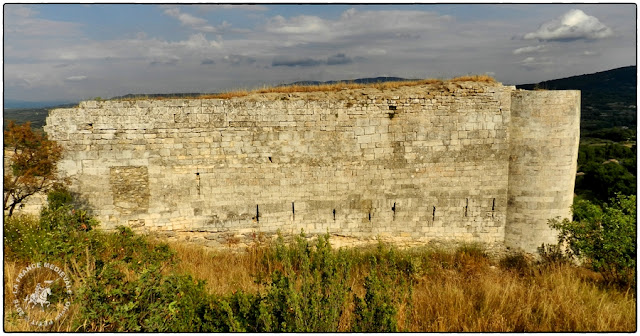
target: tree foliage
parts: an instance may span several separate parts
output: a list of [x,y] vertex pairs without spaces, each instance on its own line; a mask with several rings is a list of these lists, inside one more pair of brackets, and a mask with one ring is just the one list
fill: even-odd
[[616,194],[629,195],[634,195],[637,189],[636,182],[636,177],[630,173],[624,166],[614,162],[610,162],[605,164],[593,163],[588,164],[582,169],[585,174],[583,178],[579,183],[581,187],[589,187],[591,191],[599,200],[606,200],[616,196]]
[[51,189],[57,184],[56,175],[57,163],[62,155],[62,148],[53,141],[47,139],[46,135],[34,132],[29,122],[20,125],[10,122],[4,134],[4,141],[5,159],[9,161],[4,173],[4,193],[3,201],[4,211],[8,210],[8,216],[12,215],[15,208],[31,196],[39,192],[46,192]]
[[568,254],[576,257],[584,262],[595,271],[600,272],[607,281],[624,285],[633,285],[635,280],[636,258],[636,195],[628,196],[619,195],[600,207],[586,200],[577,200],[573,207],[574,221],[566,219],[562,221],[552,220],[550,226],[559,231],[559,243],[566,246]]
[[609,143],[605,145],[581,145],[579,150],[578,163],[578,171],[585,173],[576,177],[576,192],[581,198],[585,198],[597,204],[601,204],[618,194],[627,195],[634,195],[637,193],[636,174],[637,169],[635,148],[630,148],[618,143]]

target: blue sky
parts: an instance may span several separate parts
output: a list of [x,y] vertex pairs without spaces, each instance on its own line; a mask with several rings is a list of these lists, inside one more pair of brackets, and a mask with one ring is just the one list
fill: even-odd
[[527,83],[599,71],[636,64],[636,4],[499,4],[343,5],[244,5],[6,4],[4,10],[4,98],[29,101],[63,100],[76,101],[99,96],[105,98],[132,93],[219,92],[237,89],[248,89],[303,80],[333,80],[383,76],[395,76],[409,78],[446,78],[469,74],[490,74],[505,84]]

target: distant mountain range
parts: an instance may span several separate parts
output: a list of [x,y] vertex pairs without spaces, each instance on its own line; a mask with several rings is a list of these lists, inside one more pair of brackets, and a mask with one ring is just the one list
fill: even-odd
[[[376,77],[374,78],[363,78],[351,80],[327,81],[299,81],[287,84],[277,85],[280,86],[286,86],[299,85],[303,86],[314,85],[333,84],[342,82],[347,83],[365,84],[382,82],[397,81],[406,81],[407,79],[396,77]],[[154,98],[160,97],[165,98],[169,98],[192,97],[205,94],[203,93],[171,93],[167,94],[129,94],[110,98],[113,99],[124,99],[141,98],[145,97]],[[205,93],[208,95],[213,95],[217,93]]]
[[[517,88],[532,90],[540,89],[557,90],[566,90],[570,89],[582,91],[581,118],[581,129],[586,132],[613,127],[627,127],[635,130],[637,122],[636,91],[637,85],[637,66],[628,66],[620,68],[595,73],[545,81],[538,83],[516,85]],[[70,102],[24,102],[13,100],[4,100],[4,121],[11,119],[22,122],[30,120],[35,127],[43,125],[46,117],[46,110],[62,106],[68,106]],[[340,82],[347,82],[364,84],[382,82],[412,80],[398,77],[374,77],[350,80],[332,81],[300,81],[280,86],[297,85],[311,85],[334,84]],[[201,93],[172,93],[170,94],[131,94],[112,98],[116,99],[123,98],[158,97],[173,98],[199,95]]]
[[9,99],[4,99],[3,105],[4,109],[18,109],[35,108],[39,108],[52,107],[71,104],[77,104],[77,102],[67,101],[39,101],[35,102],[31,101],[25,101]]
[[324,81],[299,81],[288,84],[278,85],[283,86],[302,85],[300,86],[309,85],[321,85],[341,83],[369,84],[373,83],[388,82],[403,81],[414,80],[412,79],[408,79],[397,77],[376,77],[372,78],[361,78],[352,80]]
[[538,89],[557,90],[581,90],[582,95],[581,110],[581,130],[592,131],[598,129],[623,126],[635,129],[637,124],[637,66],[627,66],[606,71],[540,82],[541,83],[516,85],[517,88],[532,90]]
[[170,93],[168,94],[130,94],[109,98],[115,100],[120,99],[124,99],[145,98],[171,98],[192,97],[202,95],[202,93]]

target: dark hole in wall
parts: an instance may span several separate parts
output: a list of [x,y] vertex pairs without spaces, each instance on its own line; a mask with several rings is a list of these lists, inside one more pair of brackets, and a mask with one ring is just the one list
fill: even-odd
[[433,208],[432,221],[436,221],[435,220],[436,207],[434,206]]
[[272,158],[270,155],[268,158],[270,162],[274,162],[272,160]]
[[393,212],[393,219],[391,220],[395,220],[396,210],[396,202],[394,202],[392,207],[391,209]]
[[255,218],[258,223],[259,221],[260,214],[259,211],[259,205],[256,205],[256,216],[253,218]]
[[333,219],[335,222],[336,218],[336,211],[337,210],[333,209]]
[[388,117],[389,119],[393,119],[395,117],[397,108],[396,106],[390,105],[389,108],[390,111],[393,111],[388,113]]
[[464,212],[464,216],[467,217],[468,215],[468,207],[469,201],[467,197],[466,199],[466,203]]
[[292,212],[293,218],[295,221],[295,206],[293,201],[292,203]]
[[491,209],[492,213],[491,216],[494,217],[495,215],[495,198],[493,198],[492,205],[492,211]]
[[196,176],[197,186],[196,184],[197,195],[200,195],[201,194],[200,187],[200,175],[199,177],[200,173],[199,172],[195,172]]

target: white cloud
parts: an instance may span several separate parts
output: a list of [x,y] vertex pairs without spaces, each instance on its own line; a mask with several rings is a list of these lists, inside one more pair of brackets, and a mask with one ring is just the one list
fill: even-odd
[[281,16],[277,16],[271,19],[268,26],[270,32],[281,34],[314,34],[326,32],[329,32],[330,26],[329,22],[318,17],[314,16],[301,15],[301,16],[294,17],[288,20]]
[[17,16],[23,18],[31,17],[36,15],[38,13],[30,7],[29,7],[22,5],[6,5],[5,10],[5,15],[6,17]]
[[[47,6],[29,6],[5,5],[5,91],[8,97],[103,97],[132,93],[175,92],[216,92],[222,90],[292,82],[299,80],[331,80],[388,75],[408,78],[449,77],[482,71],[499,73],[498,80],[508,84],[531,82],[631,64],[635,64],[635,31],[628,22],[635,22],[630,6],[580,6],[616,30],[616,38],[606,38],[596,43],[568,43],[559,48],[551,42],[523,41],[524,33],[535,31],[531,28],[520,31],[520,38],[510,39],[522,27],[534,27],[556,16],[560,28],[564,16],[558,16],[574,7],[547,6],[517,19],[506,16],[465,18],[459,20],[437,13],[439,6],[383,7],[352,6],[343,8],[341,12],[292,8],[269,7],[267,12],[247,12],[261,9],[254,6],[247,8],[234,5],[204,5],[151,7],[151,16],[157,24],[140,26],[140,22],[110,22],[121,26],[103,36],[104,25],[89,23],[80,24],[61,21],[50,14]],[[565,24],[583,37],[598,29],[576,15]],[[549,29],[560,37],[562,29]]]
[[250,11],[267,11],[268,7],[262,5],[252,4],[244,4],[246,5],[240,4],[219,4],[214,5],[204,5],[199,7],[204,8],[206,9],[204,10],[219,9],[236,9]]
[[190,36],[188,40],[184,41],[178,42],[179,45],[182,45],[190,49],[201,49],[218,48],[222,48],[222,43],[215,41],[209,41],[202,33],[198,33]]
[[87,77],[87,76],[82,75],[80,76],[71,76],[66,78],[65,80],[68,81],[82,81],[88,78]]
[[549,57],[527,57],[518,63],[525,68],[530,70],[534,69],[543,68],[554,64]]
[[371,48],[367,50],[367,54],[372,55],[383,55],[387,54],[387,50],[386,50],[382,48]]
[[81,29],[82,25],[76,23],[61,21],[48,20],[35,17],[38,13],[30,7],[19,5],[6,4],[4,14],[4,30],[5,34],[14,35],[23,35],[20,37],[54,37],[58,38],[71,36],[76,37],[81,35]]
[[5,70],[5,88],[8,86],[15,86],[28,89],[36,87],[42,84],[44,80],[43,76],[41,73],[26,71],[19,69],[14,70],[12,66],[7,66],[8,69]]
[[37,53],[29,49],[17,49],[6,52],[8,56],[21,61],[25,60],[50,63],[60,63],[67,64],[71,62],[77,63],[90,61],[117,60],[121,61],[144,60],[155,62],[165,62],[176,63],[176,59],[181,60],[190,58],[199,63],[203,57],[211,57],[217,54],[222,56],[223,40],[208,40],[203,33],[191,34],[187,39],[179,41],[167,41],[154,38],[132,39],[121,39],[98,41],[84,41],[80,43],[61,45],[53,43],[40,46]]
[[320,43],[329,41],[355,44],[364,44],[408,38],[415,39],[425,34],[430,34],[443,31],[445,24],[452,19],[448,16],[443,16],[433,12],[404,10],[357,10],[353,8],[347,10],[338,18],[334,20],[321,18],[317,16],[301,15],[289,18],[285,18],[281,16],[276,16],[269,20],[264,28],[265,32],[280,36],[286,36],[289,43]]
[[186,13],[182,13],[178,7],[169,7],[164,10],[164,13],[179,20],[182,25],[190,28],[196,30],[204,32],[217,32],[218,29],[208,24],[207,20]]
[[298,67],[308,67],[322,65],[340,65],[352,63],[353,59],[343,53],[337,53],[339,54],[332,55],[325,58],[317,58],[305,57],[305,58],[286,56],[279,56],[275,58],[272,63],[272,66],[277,67],[277,66]]
[[600,22],[596,17],[585,14],[582,10],[576,9],[572,9],[560,17],[544,23],[534,32],[528,33],[524,35],[524,39],[537,39],[543,41],[568,41],[584,39],[587,40],[602,39],[613,35],[613,30]]
[[548,50],[546,46],[547,45],[539,45],[537,46],[529,46],[516,49],[511,52],[515,55],[531,53],[535,53],[544,52]]

